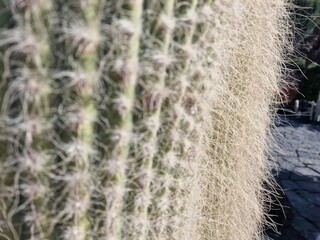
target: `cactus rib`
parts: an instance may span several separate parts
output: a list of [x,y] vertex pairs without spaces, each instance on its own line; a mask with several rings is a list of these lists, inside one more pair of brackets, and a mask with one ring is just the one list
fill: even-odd
[[151,202],[150,184],[154,176],[153,159],[157,150],[157,132],[159,127],[161,106],[165,91],[166,66],[170,63],[169,48],[174,25],[173,14],[174,0],[167,1],[147,1],[144,6],[147,11],[145,11],[143,22],[143,35],[141,39],[140,62],[140,68],[144,70],[140,72],[136,93],[134,121],[134,136],[132,142],[132,147],[135,151],[132,155],[133,162],[130,166],[128,173],[129,177],[127,184],[129,189],[126,199],[129,205],[127,210],[130,231],[131,235],[127,236],[130,239],[144,239],[153,231],[153,227],[149,225],[148,209]]
[[[46,206],[50,198],[50,181],[47,174],[50,169],[50,158],[47,154],[46,144],[49,142],[44,140],[45,133],[51,128],[45,121],[49,116],[48,107],[48,97],[50,90],[50,84],[45,58],[50,58],[48,35],[45,29],[46,19],[45,15],[51,9],[50,3],[35,2],[24,5],[16,1],[10,2],[10,8],[14,21],[13,28],[2,31],[1,36],[2,42],[7,48],[3,56],[4,70],[2,76],[6,90],[3,96],[1,107],[1,114],[7,121],[7,132],[12,136],[8,144],[6,170],[12,163],[18,170],[13,174],[7,171],[7,176],[11,176],[11,180],[7,179],[7,182],[17,189],[11,200],[5,208],[7,208],[7,221],[14,221],[6,224],[19,225],[19,231],[11,230],[11,235],[14,239],[40,237],[44,239],[50,235],[51,224],[49,211],[47,211]],[[25,212],[20,212],[23,208]]]
[[57,217],[59,222],[56,226],[57,232],[60,232],[63,239],[77,239],[82,240],[90,238],[90,217],[89,215],[91,194],[93,190],[91,170],[92,159],[94,152],[94,133],[93,131],[96,113],[94,106],[94,101],[92,100],[93,88],[96,82],[98,66],[98,52],[100,40],[100,27],[101,21],[99,14],[95,15],[100,8],[100,0],[85,2],[69,0],[67,1],[57,1],[55,6],[56,14],[59,20],[55,28],[57,35],[54,39],[53,43],[56,47],[56,53],[59,57],[56,63],[57,69],[54,75],[56,94],[55,98],[61,100],[54,103],[59,106],[58,118],[56,122],[57,136],[56,143],[57,160],[59,167],[55,173],[57,180],[55,184],[60,188],[55,205],[55,211],[62,210]]
[[99,156],[97,158],[97,174],[99,178],[99,183],[98,190],[94,198],[94,202],[101,202],[101,204],[95,206],[96,210],[94,225],[100,227],[96,237],[102,237],[108,239],[119,239],[121,235],[124,221],[122,211],[126,207],[123,201],[125,193],[126,171],[129,160],[129,145],[133,126],[132,119],[133,105],[135,94],[135,90],[138,74],[138,58],[141,30],[141,19],[143,4],[141,0],[136,1],[128,0],[119,1],[113,0],[107,3],[104,10],[105,17],[102,22],[102,33],[103,37],[100,56],[101,70],[99,83],[97,91],[97,101],[98,117],[99,121],[96,126],[97,139]]

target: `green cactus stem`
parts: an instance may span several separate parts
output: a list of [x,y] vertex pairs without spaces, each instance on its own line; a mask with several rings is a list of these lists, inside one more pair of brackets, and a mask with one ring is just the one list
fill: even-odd
[[135,96],[135,90],[138,74],[138,56],[140,40],[142,20],[141,18],[143,5],[143,1],[139,0],[124,0],[119,2],[115,0],[106,3],[102,28],[101,65],[101,74],[97,92],[98,93],[97,100],[98,118],[97,129],[99,157],[97,161],[97,171],[99,178],[98,190],[93,202],[101,202],[96,208],[96,215],[94,218],[94,225],[99,228],[97,237],[108,239],[120,239],[124,220],[122,210],[127,205],[124,201],[126,176],[126,171],[129,160],[129,145],[133,127],[132,118],[133,105]]
[[[6,161],[2,170],[7,178],[5,182],[15,190],[9,197],[10,201],[3,201],[1,211],[9,230],[8,236],[14,239],[31,238],[39,237],[45,240],[51,226],[49,212],[46,208],[50,198],[50,188],[48,175],[50,162],[45,144],[45,135],[50,128],[46,120],[48,116],[48,98],[50,90],[47,66],[44,60],[50,59],[48,36],[46,29],[46,16],[50,8],[50,3],[38,2],[28,2],[12,1],[6,6],[10,8],[13,19],[13,25],[11,29],[2,29],[0,46],[6,49],[2,58],[4,69],[2,76],[3,84],[5,90],[1,103],[1,116],[5,123],[6,132],[9,138],[6,151],[7,156]],[[12,165],[16,168],[13,173]]]
[[130,233],[126,238],[131,239],[144,239],[153,231],[153,227],[149,225],[148,209],[151,202],[150,182],[154,175],[153,163],[153,159],[157,151],[157,132],[159,128],[161,104],[165,93],[165,82],[167,65],[170,64],[169,48],[172,37],[172,31],[174,27],[173,11],[174,1],[170,0],[168,1],[149,1],[144,4],[145,12],[143,18],[143,35],[141,38],[141,49],[139,53],[140,59],[140,71],[138,83],[136,90],[136,97],[134,117],[134,136],[132,140],[132,149],[134,149],[132,156],[133,162],[130,166],[128,172],[129,178],[127,182],[128,192],[126,199],[128,203],[128,207],[127,211]]
[[56,34],[52,44],[55,45],[56,63],[57,68],[53,76],[55,83],[54,85],[56,92],[54,105],[58,107],[56,126],[57,137],[56,142],[56,152],[58,152],[57,160],[59,167],[55,173],[57,181],[54,183],[61,188],[57,193],[55,207],[54,211],[60,211],[57,217],[57,221],[56,230],[63,239],[75,239],[84,240],[91,237],[90,224],[90,217],[89,210],[91,205],[90,200],[93,189],[92,179],[90,171],[94,153],[94,126],[96,119],[96,110],[94,106],[93,96],[94,85],[96,84],[98,67],[98,53],[100,41],[101,7],[101,0],[89,1],[81,1],[70,0],[66,1],[57,1],[55,5],[56,14],[59,20],[55,26]]
[[[175,4],[175,9],[174,13],[176,25],[174,31],[172,45],[173,64],[168,67],[168,74],[165,81],[165,86],[168,91],[168,95],[164,100],[161,111],[160,120],[160,128],[158,132],[158,151],[155,157],[153,166],[156,170],[156,180],[152,187],[154,191],[150,213],[153,224],[156,226],[156,239],[166,236],[170,239],[175,239],[174,234],[177,222],[175,222],[176,214],[180,214],[179,206],[174,203],[175,199],[172,195],[179,196],[179,183],[174,178],[172,170],[181,167],[181,172],[184,171],[182,161],[185,150],[182,144],[176,145],[182,141],[185,136],[187,136],[189,130],[185,128],[180,130],[181,125],[178,123],[183,119],[188,119],[183,117],[184,111],[183,101],[187,90],[188,84],[187,74],[191,58],[192,48],[192,39],[194,34],[196,23],[195,24],[197,0],[192,1],[177,1]],[[181,135],[184,131],[186,135]]]

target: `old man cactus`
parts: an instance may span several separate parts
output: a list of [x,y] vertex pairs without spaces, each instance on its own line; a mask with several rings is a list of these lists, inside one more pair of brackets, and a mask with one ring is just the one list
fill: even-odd
[[267,131],[270,121],[270,107],[277,92],[282,60],[282,53],[286,31],[286,5],[284,0],[100,0],[0,0],[0,228],[0,239],[67,240],[105,239],[109,240],[126,239],[254,239],[260,235],[260,228],[263,222],[263,184],[268,172],[265,161]]

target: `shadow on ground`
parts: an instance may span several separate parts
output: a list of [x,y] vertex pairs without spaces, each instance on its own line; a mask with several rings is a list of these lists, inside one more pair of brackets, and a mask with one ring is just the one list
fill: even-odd
[[320,179],[317,177],[304,176],[293,172],[283,171],[277,175],[277,181],[283,190],[284,191],[278,190],[278,200],[274,199],[274,202],[269,213],[272,218],[272,220],[276,222],[278,226],[278,233],[269,229],[266,231],[269,237],[275,240],[320,240]]
[[309,117],[299,117],[299,118],[288,115],[289,116],[283,115],[277,119],[279,120],[277,122],[276,120],[276,125],[279,126],[284,126],[289,125],[295,128],[296,127],[298,127],[302,125],[306,126],[309,130],[314,131],[320,131],[320,122],[315,122],[310,120]]

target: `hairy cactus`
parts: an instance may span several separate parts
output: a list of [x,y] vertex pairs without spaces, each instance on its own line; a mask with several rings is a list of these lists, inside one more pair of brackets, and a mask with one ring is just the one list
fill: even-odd
[[287,31],[285,18],[286,8],[285,0],[236,0],[232,2],[221,0],[0,0],[0,187],[0,239],[67,240],[106,239],[110,240],[125,239],[257,239],[260,235],[264,206],[263,183],[268,177],[266,165],[266,145],[267,131],[270,124],[270,107],[278,90],[277,85],[281,76],[282,55]]

